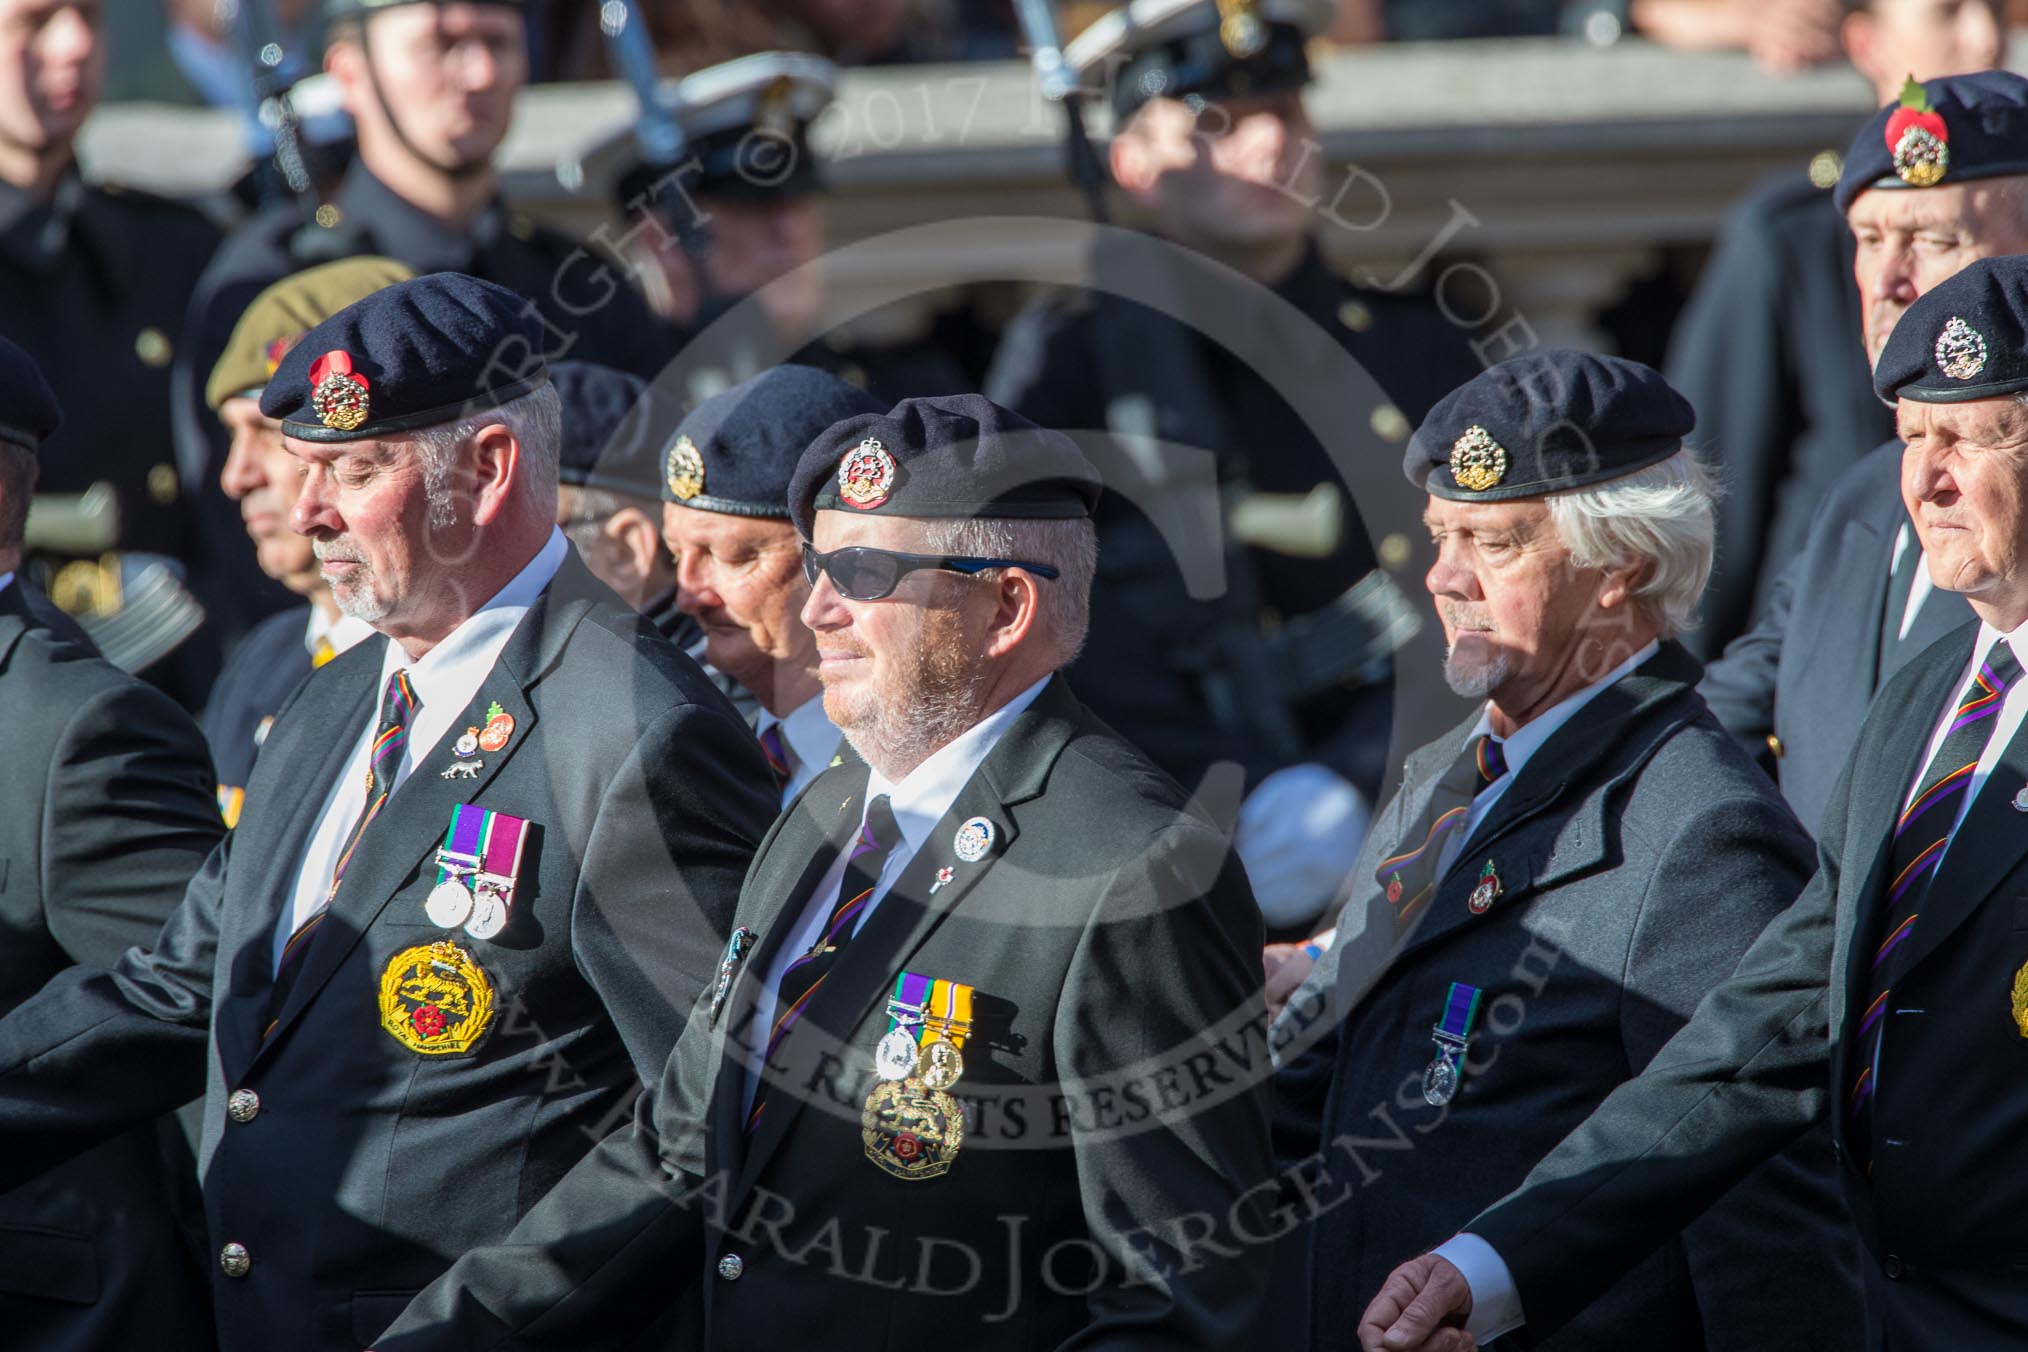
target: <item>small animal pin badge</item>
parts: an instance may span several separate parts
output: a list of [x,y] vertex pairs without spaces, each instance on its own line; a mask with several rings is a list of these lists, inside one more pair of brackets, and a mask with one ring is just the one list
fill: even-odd
[[440,778],[446,780],[458,779],[475,780],[485,765],[482,760],[462,760],[455,761],[440,772]]

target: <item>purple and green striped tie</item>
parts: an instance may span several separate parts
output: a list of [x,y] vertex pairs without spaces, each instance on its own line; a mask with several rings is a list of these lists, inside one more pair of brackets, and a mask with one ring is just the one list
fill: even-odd
[[1969,787],[1991,738],[2006,691],[2023,673],[2008,642],[2003,639],[1996,641],[1960,697],[1944,739],[1922,774],[1916,791],[1896,823],[1890,849],[1885,917],[1871,960],[1866,1001],[1859,1018],[1857,1043],[1864,1062],[1849,1091],[1848,1103],[1856,1125],[1851,1139],[1862,1150],[1869,1149],[1869,1125],[1862,1121],[1873,1099],[1874,1071],[1885,1016],[1899,970],[1898,958],[1916,927],[1930,881],[1964,807]]
[[410,727],[420,704],[405,668],[391,674],[384,692],[376,734],[370,749],[363,808],[346,837],[322,903],[291,934],[278,959],[270,1005],[271,1020],[262,1037],[270,1034],[300,970],[304,955],[327,913],[363,834],[390,796],[407,743]]

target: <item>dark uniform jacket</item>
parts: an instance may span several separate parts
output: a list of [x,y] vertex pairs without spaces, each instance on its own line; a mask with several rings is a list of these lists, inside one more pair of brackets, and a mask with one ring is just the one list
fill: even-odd
[[59,183],[53,203],[41,207],[12,186],[0,185],[0,331],[35,357],[63,412],[62,426],[43,444],[38,492],[77,494],[101,479],[114,485],[119,505],[119,547],[191,559],[199,546],[179,484],[169,422],[172,365],[190,297],[220,238],[217,228],[196,209],[120,186],[86,184],[73,169]]
[[1863,342],[1852,233],[1827,189],[1815,187],[1800,167],[1762,184],[1735,209],[1673,335],[1665,373],[1697,410],[1693,444],[1720,469],[1727,491],[1719,504],[1716,560],[1696,644],[1707,655],[1744,630],[1772,582],[1801,545],[1817,505],[1867,448],[1893,433],[1892,413],[1874,396]]
[[[159,692],[110,667],[36,618],[34,599],[18,579],[0,590],[0,745],[11,794],[0,824],[0,1009],[12,1009],[73,964],[112,966],[130,946],[150,944],[223,831],[212,802],[204,746],[188,717]],[[195,1352],[212,1345],[206,1281],[182,1217],[195,1214],[195,1161],[172,1121],[141,1124],[0,1196],[0,1344],[40,1352],[92,1352],[129,1346]]]
[[1904,638],[1898,631],[1906,593],[1890,596],[1895,537],[1907,518],[1900,491],[1901,442],[1894,440],[1877,448],[1839,479],[1819,508],[1802,549],[1774,584],[1752,629],[1728,646],[1722,658],[1708,666],[1699,688],[1720,722],[1771,768],[1787,800],[1805,826],[1815,830],[1857,736],[1862,713],[1877,693],[1910,659],[1972,617],[1969,606],[1957,592],[1931,590]]
[[[396,194],[355,160],[327,207],[332,225],[307,224],[293,201],[261,212],[236,227],[193,288],[185,282],[190,313],[177,363],[174,442],[183,479],[206,505],[202,528],[217,541],[231,580],[241,586],[259,575],[236,508],[213,489],[224,461],[227,440],[218,419],[203,403],[204,384],[245,309],[264,288],[304,269],[346,257],[378,253],[408,265],[419,274],[454,270],[505,286],[528,298],[543,316],[550,340],[545,356],[596,361],[652,379],[674,351],[676,333],[648,309],[620,264],[497,203],[478,217],[467,231],[452,232]],[[221,600],[220,629],[234,636],[279,606],[272,598],[253,610]],[[501,352],[501,383],[517,378],[531,354]],[[230,592],[230,583],[211,590]]]
[[[272,1007],[276,938],[306,843],[333,778],[380,702],[382,641],[364,642],[318,671],[277,719],[248,784],[247,812],[205,865],[151,951],[132,952],[111,969],[71,968],[0,1024],[0,1179],[26,1178],[91,1141],[205,1091],[201,1163],[212,1254],[243,1245],[243,1262],[211,1267],[220,1346],[228,1352],[361,1348],[463,1251],[495,1240],[624,1115],[637,1086],[657,1076],[722,943],[747,860],[775,810],[765,764],[751,736],[693,665],[655,636],[571,558],[513,633],[461,724],[485,725],[493,701],[514,721],[511,738],[469,777],[445,777],[457,759],[450,734],[414,767],[366,830],[284,1003]],[[423,910],[452,810],[462,802],[499,810],[532,823],[507,927],[490,941],[436,927]],[[467,1054],[420,1055],[382,1028],[401,955],[447,940],[481,968],[494,996],[493,1019]]]
[[[1244,1190],[1265,1180],[1270,1166],[1263,1101],[1258,913],[1223,840],[1189,812],[1177,787],[1094,719],[1057,679],[1013,722],[840,958],[776,1059],[781,1072],[755,1136],[743,1138],[744,1090],[757,991],[816,885],[860,824],[868,769],[854,760],[820,775],[775,827],[747,879],[738,920],[757,933],[721,1006],[703,1001],[636,1127],[602,1144],[502,1245],[468,1255],[375,1345],[383,1352],[490,1347],[595,1349],[616,1346],[653,1307],[682,1300],[688,1327],[668,1347],[906,1349],[953,1336],[976,1348],[1239,1348],[1256,1309],[1269,1249],[1233,1239],[1243,1219],[1269,1227]],[[966,1107],[964,1140],[948,1173],[936,1178],[895,1178],[868,1159],[861,1118],[891,992],[902,971],[972,985],[978,994],[957,1095]],[[953,851],[958,826],[977,816],[993,824],[993,852],[969,864]],[[1224,1249],[1178,1260],[1174,1226]]]
[[[1175,316],[1107,291],[1040,300],[1011,325],[987,381],[986,394],[1044,426],[1077,433],[1109,484],[1097,518],[1101,544],[1090,637],[1070,675],[1093,710],[1189,788],[1222,762],[1244,767],[1248,784],[1296,759],[1323,759],[1377,800],[1387,754],[1390,702],[1384,664],[1362,689],[1334,688],[1302,702],[1295,711],[1300,746],[1276,750],[1221,705],[1200,675],[1225,613],[1271,624],[1325,607],[1376,565],[1375,531],[1402,529],[1391,513],[1402,495],[1401,443],[1437,400],[1480,370],[1462,331],[1424,299],[1358,288],[1330,272],[1314,244],[1269,301],[1227,273],[1165,274],[1161,263],[1104,249],[1093,260],[1096,288],[1141,286],[1170,304]],[[1219,578],[1223,515],[1216,485],[1243,482],[1261,492],[1304,495],[1321,484],[1334,491],[1345,513],[1342,534],[1324,558],[1307,558],[1261,549],[1241,550],[1254,576]],[[1189,520],[1156,522],[1141,484],[1148,455],[1163,460],[1166,474],[1195,479]],[[1262,682],[1240,674],[1229,697],[1239,707],[1265,698]],[[1208,568],[1217,602],[1192,591],[1184,571]],[[1152,453],[1131,444],[1144,435],[1166,443]]]
[[[1470,723],[1410,757],[1403,790],[1377,820],[1356,871],[1365,927],[1334,950],[1332,983],[1294,1003],[1276,1033],[1331,1030],[1279,1083],[1286,1100],[1312,1098],[1329,1063],[1319,1134],[1281,1136],[1285,1169],[1310,1154],[1317,1211],[1307,1213],[1310,1347],[1353,1350],[1360,1313],[1397,1263],[1448,1238],[1476,1211],[1516,1185],[1530,1164],[1650,1060],[1807,880],[1810,842],[1766,781],[1709,716],[1692,689],[1698,666],[1678,643],[1666,642],[1660,652],[1585,705],[1532,755],[1462,847],[1402,941],[1373,872],[1423,831],[1431,789],[1469,739]],[[1827,1140],[1776,1161],[1613,1285],[1546,1345],[1564,1349],[1853,1348],[1860,1342],[1856,1253],[1838,1211]],[[1420,1090],[1452,982],[1479,987],[1483,998],[1457,1096],[1446,1106],[1431,1106]],[[1499,886],[1490,910],[1475,915],[1468,902],[1491,863]],[[1547,1331],[1530,1325],[1517,1343],[1534,1346]]]
[[1967,811],[1937,869],[1893,992],[1871,1108],[1872,1146],[1854,1152],[1848,1094],[1873,1044],[1857,1032],[1886,911],[1891,834],[1945,709],[1955,703],[1978,628],[1969,624],[1920,655],[1884,688],[1866,720],[1819,830],[1817,873],[1792,907],[1770,926],[1679,1035],[1529,1176],[1529,1186],[1466,1226],[1491,1242],[1512,1270],[1529,1322],[1550,1328],[1614,1274],[1681,1227],[1765,1158],[1828,1117],[1852,1221],[1864,1243],[1873,1344],[1896,1350],[2019,1347],[2028,1337],[2028,1290],[2019,1265],[2028,1250],[2028,1183],[2019,1167],[2019,1144],[2028,1128],[2028,1039],[2022,1036],[2021,966],[2028,957],[2028,835],[2015,799],[2028,779],[2028,728],[2013,738]]
[[304,642],[309,620],[309,606],[276,613],[256,626],[237,646],[213,685],[200,720],[216,768],[218,803],[228,825],[236,823],[255,756],[274,717],[312,669],[312,656]]

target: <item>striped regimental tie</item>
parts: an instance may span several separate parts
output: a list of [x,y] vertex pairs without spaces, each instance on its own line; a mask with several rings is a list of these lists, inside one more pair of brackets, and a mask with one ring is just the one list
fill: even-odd
[[880,794],[869,801],[864,820],[848,860],[835,903],[824,929],[810,949],[785,967],[777,991],[776,1011],[745,1131],[750,1137],[761,1121],[769,1090],[768,1065],[850,942],[900,834],[888,797]]
[[785,789],[795,773],[798,763],[794,751],[786,743],[781,723],[770,724],[756,736],[769,765],[778,793]]
[[371,747],[362,810],[346,836],[321,905],[292,932],[278,960],[269,1007],[271,1017],[262,1038],[272,1032],[302,966],[303,957],[326,915],[362,836],[389,797],[406,747],[409,729],[420,706],[405,668],[391,674],[384,692],[376,735]]
[[1884,928],[1873,954],[1857,1041],[1865,1057],[1848,1095],[1854,1121],[1853,1146],[1870,1152],[1870,1109],[1882,1027],[1899,969],[1896,954],[1904,949],[1919,920],[1928,886],[1966,803],[1967,792],[1994,729],[2006,691],[2023,673],[2007,640],[1996,640],[1958,701],[1948,731],[1918,783],[1918,789],[1896,823],[1891,844]]
[[1422,823],[1405,835],[1401,844],[1409,848],[1381,862],[1375,874],[1393,911],[1395,935],[1401,935],[1434,892],[1445,843],[1454,831],[1462,828],[1477,794],[1507,772],[1500,743],[1489,733],[1474,737],[1437,782]]

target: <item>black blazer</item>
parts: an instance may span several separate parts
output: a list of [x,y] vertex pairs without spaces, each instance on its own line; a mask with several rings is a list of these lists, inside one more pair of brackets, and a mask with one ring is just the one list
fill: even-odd
[[[1806,881],[1811,842],[1768,784],[1711,719],[1692,689],[1699,666],[1673,641],[1551,733],[1473,832],[1404,938],[1395,940],[1392,908],[1373,879],[1379,862],[1419,831],[1433,787],[1470,735],[1470,722],[1410,757],[1402,793],[1379,818],[1356,872],[1365,925],[1333,952],[1339,970],[1326,1007],[1297,1003],[1277,1033],[1327,1026],[1331,1066],[1321,1128],[1284,1157],[1285,1173],[1308,1154],[1317,1202],[1308,1233],[1309,1347],[1353,1350],[1363,1306],[1403,1256],[1434,1245],[1521,1180],[1530,1164],[1650,1060]],[[1856,1252],[1841,1222],[1827,1139],[1777,1161],[1604,1292],[1548,1345],[1563,1349],[1787,1347],[1782,1330],[1815,1327],[1825,1348],[1849,1348],[1859,1337]],[[1482,1006],[1459,1094],[1446,1108],[1428,1105],[1419,1088],[1451,982],[1479,987]],[[1476,915],[1466,903],[1490,862],[1501,891],[1489,910]]]
[[1906,636],[1882,649],[1893,548],[1897,529],[1907,521],[1899,484],[1902,444],[1895,439],[1875,449],[1838,480],[1817,511],[1802,549],[1774,583],[1751,631],[1732,642],[1706,671],[1699,688],[1720,722],[1775,774],[1784,796],[1807,827],[1815,830],[1853,745],[1865,710],[1879,690],[1915,655],[1971,618],[1971,610],[1960,594],[1932,589]]
[[[748,877],[738,919],[759,934],[721,1007],[703,1002],[638,1123],[591,1154],[504,1244],[468,1255],[377,1343],[380,1352],[487,1347],[586,1349],[623,1346],[643,1317],[677,1303],[684,1327],[661,1345],[718,1349],[912,1349],[941,1329],[988,1349],[1243,1347],[1266,1277],[1269,1154],[1262,1091],[1258,909],[1222,838],[1188,810],[1176,785],[1080,707],[1059,678],[1009,728],[848,948],[778,1057],[781,1073],[756,1136],[743,1138],[745,1072],[757,991],[807,898],[859,822],[867,768],[848,762],[819,776],[775,828]],[[895,1179],[866,1158],[861,1117],[896,975],[904,970],[974,986],[980,1002],[964,1057],[965,1140],[949,1173],[934,1179]],[[956,829],[974,816],[993,823],[994,852],[970,865],[953,853]],[[1201,1222],[1206,1248],[1188,1262],[1173,1251],[1176,1224],[1192,1235]]]
[[[150,944],[223,831],[210,793],[210,766],[195,726],[166,696],[67,640],[37,616],[44,602],[17,579],[0,591],[0,758],[9,768],[0,797],[0,1010],[12,1009],[73,964],[113,965],[130,946]],[[212,1342],[206,1280],[185,1222],[196,1215],[194,1160],[180,1132],[166,1120],[137,1126],[0,1197],[0,1343],[43,1352],[85,1352],[112,1347],[206,1348]]]
[[[367,830],[284,1005],[271,1010],[273,943],[304,845],[339,764],[377,707],[384,639],[361,644],[314,674],[277,720],[250,779],[246,813],[205,865],[151,950],[132,952],[111,969],[71,968],[0,1025],[0,1180],[26,1177],[92,1140],[200,1092],[207,1094],[201,1157],[211,1248],[242,1244],[252,1259],[244,1276],[212,1266],[220,1347],[265,1352],[280,1347],[358,1351],[461,1252],[496,1239],[626,1113],[631,1095],[660,1070],[687,1010],[711,973],[746,865],[775,808],[763,757],[745,727],[692,663],[660,640],[571,557],[516,630],[461,723],[484,724],[492,700],[514,718],[513,738],[471,778],[444,778],[455,759],[450,734],[417,765]],[[509,925],[490,942],[435,927],[422,909],[452,807],[472,801],[534,822]],[[381,1028],[381,986],[398,953],[452,938],[489,976],[496,998],[493,1025],[468,1054],[419,1056]],[[256,1111],[227,1114],[230,1094],[257,1094]]]
[[2028,1049],[2010,996],[2028,952],[2028,832],[2014,798],[2028,778],[2028,729],[2013,739],[1965,816],[1936,872],[1892,1000],[1875,1103],[1870,1177],[1854,1161],[1847,1093],[1872,1041],[1857,1032],[1884,914],[1890,833],[1934,731],[1969,662],[1976,626],[1967,626],[1913,660],[1876,700],[1823,822],[1816,877],[1641,1076],[1623,1088],[1537,1167],[1524,1188],[1465,1226],[1489,1240],[1513,1270],[1530,1323],[1551,1328],[1605,1281],[1678,1229],[1762,1159],[1828,1116],[1851,1215],[1868,1249],[1872,1323],[1893,1349],[2018,1346],[2028,1335],[2028,1290],[2018,1266],[2028,1257],[2028,1182],[2018,1167],[2019,1142],[2028,1130]]

